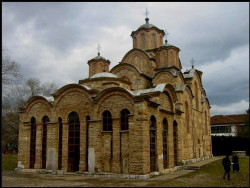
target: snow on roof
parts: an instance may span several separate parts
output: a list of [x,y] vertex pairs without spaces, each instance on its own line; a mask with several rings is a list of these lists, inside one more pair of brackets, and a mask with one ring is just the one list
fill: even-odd
[[101,73],[99,73],[94,75],[90,77],[91,79],[94,78],[105,77],[118,78],[117,76],[111,73],[103,72]]
[[163,84],[158,84],[156,87],[152,88],[139,90],[131,91],[127,90],[131,93],[132,92],[134,96],[138,96],[143,93],[158,92],[163,92],[164,89],[167,84],[168,83],[161,83]]
[[54,97],[50,96],[42,96],[42,95],[40,96],[44,98],[49,102],[54,102]]

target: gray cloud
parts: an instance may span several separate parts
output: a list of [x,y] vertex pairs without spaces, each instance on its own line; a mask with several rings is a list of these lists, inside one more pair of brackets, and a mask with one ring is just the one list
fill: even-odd
[[[246,109],[235,104],[242,104],[249,100],[249,4],[232,2],[224,3],[195,3],[139,2],[108,2],[104,3],[96,2],[92,3],[72,2],[40,2],[36,3],[12,2],[3,2],[2,7],[2,32],[3,42],[9,49],[12,59],[20,63],[25,77],[37,77],[43,81],[54,81],[60,86],[71,83],[77,83],[81,79],[88,77],[88,68],[87,61],[97,55],[96,47],[99,42],[102,47],[100,54],[111,61],[111,68],[117,64],[132,47],[131,32],[136,30],[139,26],[145,23],[145,8],[149,9],[150,22],[161,29],[165,29],[169,32],[168,41],[181,49],[180,56],[184,71],[191,67],[190,60],[192,56],[196,60],[195,67],[203,72],[204,86],[212,106],[211,113],[244,113]],[[227,106],[232,108],[237,107],[239,111],[226,111]]]

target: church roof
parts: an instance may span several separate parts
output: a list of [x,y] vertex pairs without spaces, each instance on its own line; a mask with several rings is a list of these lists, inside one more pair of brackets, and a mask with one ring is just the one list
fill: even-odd
[[90,79],[95,78],[106,77],[115,78],[119,78],[114,74],[106,72],[101,72],[103,73],[98,73],[90,77]]

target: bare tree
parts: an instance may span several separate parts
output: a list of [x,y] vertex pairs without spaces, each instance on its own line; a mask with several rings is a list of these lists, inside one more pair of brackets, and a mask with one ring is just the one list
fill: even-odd
[[23,107],[28,100],[30,98],[37,95],[42,95],[47,96],[50,94],[54,93],[57,89],[57,87],[55,83],[47,82],[43,84],[41,84],[40,80],[36,78],[28,78],[23,84],[19,86],[13,87],[11,91],[8,95],[4,96],[3,95],[2,112],[2,149],[4,149],[6,144],[10,142],[15,144],[16,146],[18,142],[19,124],[19,112],[18,107]]
[[26,102],[32,97],[37,95],[41,95],[48,96],[53,93],[57,90],[57,88],[56,84],[51,82],[47,82],[43,84],[41,84],[40,80],[36,78],[28,78],[25,83],[12,89],[12,94],[14,97],[16,101],[17,106],[19,107],[23,107]]
[[11,59],[8,53],[8,49],[5,47],[3,47],[2,50],[2,82],[3,86],[5,86],[12,83],[17,80],[17,79],[21,77],[20,70],[20,65]]

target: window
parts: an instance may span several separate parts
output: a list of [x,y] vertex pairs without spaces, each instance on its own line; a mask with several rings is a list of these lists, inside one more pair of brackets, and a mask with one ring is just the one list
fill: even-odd
[[31,126],[30,141],[30,164],[29,168],[33,169],[34,167],[35,162],[36,150],[36,120],[33,116],[31,119]]
[[190,133],[189,120],[189,109],[187,101],[185,104],[185,116],[186,124],[187,132]]
[[46,169],[46,164],[47,156],[46,158],[47,150],[47,122],[49,122],[49,120],[48,116],[44,116],[42,120],[43,124],[42,137],[42,169]]
[[128,119],[129,121],[129,116],[128,115],[130,114],[129,110],[125,109],[124,108],[121,112],[121,130],[129,130],[129,124]]
[[88,155],[89,141],[89,124],[90,116],[87,116],[86,119],[86,162],[85,160],[86,171],[88,171]]
[[75,112],[71,112],[68,117],[68,171],[78,171],[79,169],[80,151],[80,123],[78,114]]
[[175,120],[173,123],[173,137],[174,151],[174,165],[177,166],[177,146],[178,142],[177,127],[177,123]]
[[112,117],[110,112],[108,111],[104,111],[102,117],[103,115],[103,131],[112,131]]
[[164,118],[163,121],[163,130],[162,134],[163,144],[163,164],[164,168],[167,168],[168,166],[168,159],[167,155],[168,157],[167,146],[167,140],[168,136],[167,138],[168,132],[168,123],[166,118]]
[[152,42],[153,48],[156,48],[156,34],[154,34],[156,33],[152,34]]
[[204,130],[205,128],[205,134],[208,134],[208,130],[207,121],[207,114],[205,110],[205,125]]
[[195,97],[196,105],[196,109],[199,110],[199,100],[198,96],[199,98],[198,93],[198,89],[197,82],[195,82],[194,88],[195,86],[194,90],[195,88]]
[[143,32],[141,35],[141,48],[144,49],[145,49],[145,34]]
[[59,136],[58,151],[58,170],[61,170],[62,166],[62,137],[63,129],[62,118],[59,117],[58,119],[59,127]]
[[156,143],[156,120],[155,116],[151,116],[150,121],[150,135],[149,133],[150,137],[150,171],[156,171],[157,169],[157,164],[156,159],[157,161],[157,157],[156,150],[157,152]]
[[232,133],[231,126],[217,126],[215,127],[211,127],[211,133]]

